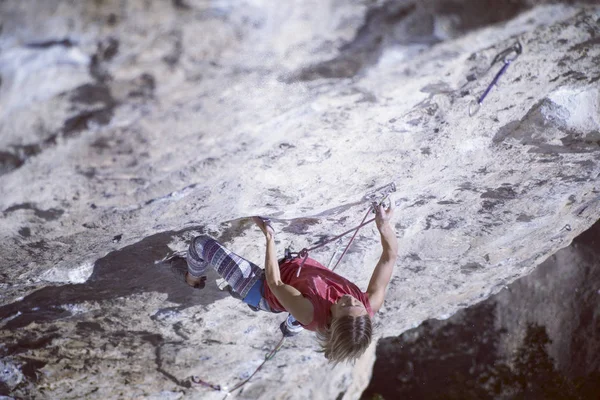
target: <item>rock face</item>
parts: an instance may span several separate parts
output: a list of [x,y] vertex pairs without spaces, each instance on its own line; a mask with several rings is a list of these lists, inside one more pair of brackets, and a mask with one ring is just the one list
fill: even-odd
[[379,395],[386,399],[403,398],[509,399],[514,398],[572,399],[597,399],[600,387],[600,311],[597,306],[600,295],[600,221],[573,241],[572,245],[559,251],[545,261],[531,274],[518,280],[485,301],[458,312],[446,321],[429,320],[397,337],[379,340],[371,384],[361,398],[370,399]]
[[[247,217],[258,214],[273,217],[280,251],[290,245],[297,250],[355,226],[368,208],[368,193],[393,180],[400,190],[394,200],[400,255],[384,308],[376,318],[379,335],[397,335],[429,318],[446,317],[493,294],[565,246],[600,217],[600,69],[600,13],[597,5],[538,5],[534,2],[424,1],[339,1],[235,2],[112,0],[85,2],[49,0],[32,3],[10,0],[0,2],[0,216],[1,358],[8,373],[1,390],[21,398],[221,398],[223,394],[190,385],[191,374],[230,387],[251,374],[279,338],[278,325],[284,316],[253,312],[211,284],[202,291],[193,290],[171,276],[168,264],[158,262],[173,250],[183,250],[194,234],[210,234],[254,262],[263,263],[263,239]],[[295,338],[241,391],[240,398],[356,398],[367,383],[375,345],[357,366],[328,367],[308,332]],[[338,271],[364,288],[380,253],[374,227],[363,228]],[[496,55],[519,40],[525,52],[508,68],[475,116],[469,118],[468,107],[485,89],[503,63],[490,64]],[[337,246],[331,245],[311,255],[326,263]]]

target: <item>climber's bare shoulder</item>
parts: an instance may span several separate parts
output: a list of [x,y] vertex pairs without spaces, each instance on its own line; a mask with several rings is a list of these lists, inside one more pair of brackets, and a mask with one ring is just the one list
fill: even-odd
[[310,324],[313,320],[314,312],[314,308],[311,302],[307,299],[295,288],[282,282],[278,282],[276,283],[269,283],[269,287],[275,296],[284,308],[298,321],[304,325]]

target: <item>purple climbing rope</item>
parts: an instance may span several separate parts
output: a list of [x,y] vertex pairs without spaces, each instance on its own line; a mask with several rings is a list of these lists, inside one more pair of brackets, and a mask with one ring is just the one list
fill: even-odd
[[392,183],[388,192],[379,203],[375,202],[370,206],[366,214],[360,224],[357,226],[348,230],[341,234],[320,244],[307,249],[308,248],[303,248],[300,252],[296,253],[289,252],[293,255],[296,254],[300,257],[302,257],[302,261],[299,266],[296,275],[298,277],[303,266],[308,256],[309,252],[313,251],[339,239],[344,236],[354,231],[354,233],[346,247],[334,266],[331,270],[334,271],[337,267],[348,250],[360,229],[376,220],[376,217],[365,222],[370,213],[374,211],[386,201],[390,194],[396,190],[395,184]]

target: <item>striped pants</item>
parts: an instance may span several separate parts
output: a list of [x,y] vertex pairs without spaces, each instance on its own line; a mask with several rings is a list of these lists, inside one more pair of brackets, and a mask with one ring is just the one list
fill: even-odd
[[189,274],[195,277],[201,277],[209,266],[213,267],[220,276],[227,281],[233,290],[241,297],[243,301],[251,306],[251,308],[267,311],[272,311],[263,296],[264,282],[264,270],[245,259],[230,251],[215,240],[208,236],[199,236],[193,239],[188,250],[186,258]]

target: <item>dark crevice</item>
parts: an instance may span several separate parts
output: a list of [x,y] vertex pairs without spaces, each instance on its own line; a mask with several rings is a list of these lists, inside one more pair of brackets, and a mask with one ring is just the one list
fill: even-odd
[[64,210],[60,209],[51,208],[46,210],[41,210],[31,203],[23,203],[21,204],[13,205],[4,210],[5,215],[18,210],[34,210],[34,215],[47,221],[55,220],[59,218],[64,214]]
[[81,132],[89,128],[91,123],[94,123],[100,125],[107,125],[112,116],[112,110],[103,109],[96,111],[84,111],[70,118],[65,121],[62,130],[64,137],[72,137]]
[[432,1],[434,10],[434,14],[458,16],[457,21],[453,29],[462,34],[481,27],[498,23],[509,20],[513,18],[520,13],[532,7],[531,2],[526,0],[507,1],[499,2],[495,0],[465,0],[461,1],[451,0]]
[[154,344],[155,348],[155,356],[156,370],[168,379],[177,385],[184,388],[191,388],[191,382],[188,380],[181,380],[176,377],[167,371],[162,367],[162,362],[161,351],[163,344],[178,344],[173,342],[162,342],[162,336],[159,343]]
[[169,33],[168,32],[166,40],[171,43],[173,43],[173,47],[169,53],[162,57],[162,60],[167,64],[172,67],[178,64],[181,57],[183,53],[183,40],[181,31],[173,31]]
[[585,50],[592,47],[593,46],[600,45],[600,36],[594,38],[592,38],[586,41],[574,45],[568,49],[569,52],[580,51]]
[[401,20],[415,10],[415,4],[411,4],[401,7],[391,1],[381,7],[369,10],[364,25],[358,30],[354,39],[340,48],[341,54],[334,59],[305,68],[296,76],[292,80],[308,81],[323,78],[346,78],[354,76],[363,69],[377,62],[389,26]]
[[2,381],[0,381],[0,395],[5,396],[9,396],[11,393],[12,392],[8,386]]
[[119,41],[115,38],[109,37],[106,42],[99,45],[103,60],[109,61],[118,53],[119,49]]
[[156,86],[156,81],[153,75],[148,73],[144,73],[134,80],[135,88],[128,93],[128,96],[134,98],[144,98],[149,99],[154,98],[154,93]]
[[116,100],[113,98],[108,87],[100,83],[95,84],[86,84],[79,87],[70,92],[70,100],[76,108],[82,108],[77,114],[65,121],[62,130],[63,137],[72,137],[89,128],[90,123],[101,125],[105,125],[109,123],[112,118],[114,110],[117,104]]
[[24,352],[47,347],[53,340],[61,336],[57,333],[52,333],[39,337],[34,333],[27,333],[16,342],[12,344],[4,343],[0,348],[0,357],[14,356]]
[[105,331],[100,324],[96,322],[82,321],[76,323],[76,331],[80,334],[88,334],[91,332],[103,332]]
[[442,0],[432,0],[421,2],[402,3],[395,1],[388,1],[379,7],[373,8],[368,11],[363,25],[359,28],[353,40],[341,46],[337,57],[314,65],[307,66],[287,80],[292,81],[307,81],[324,78],[349,78],[358,75],[365,69],[377,63],[384,47],[403,45],[419,45],[430,46],[446,39],[445,37],[438,37],[435,28],[437,18],[447,18],[447,36],[456,37],[480,27],[508,20],[531,7],[530,3],[526,1],[499,2],[494,0],[468,0],[464,1]]
[[103,108],[109,108],[113,107],[117,104],[110,93],[110,91],[106,85],[95,83],[97,84],[85,84],[74,89],[73,91],[69,92],[69,99],[74,103],[85,105],[92,105],[101,104]]
[[175,8],[177,8],[181,10],[189,10],[192,8],[183,0],[172,0],[172,2]]
[[189,340],[189,336],[185,333],[183,331],[183,324],[181,321],[174,324],[173,325],[173,329],[175,333],[176,334],[180,337],[185,340]]
[[106,68],[105,63],[113,59],[118,54],[120,47],[120,43],[118,39],[111,37],[109,37],[98,42],[96,52],[92,55],[89,70],[91,76],[99,83],[105,83],[113,79],[112,77]]
[[24,160],[12,153],[5,151],[0,151],[0,176],[4,174],[8,173],[22,166],[24,162]]
[[39,144],[18,145],[10,146],[9,151],[0,151],[0,175],[10,172],[22,166],[28,158],[38,155],[44,148],[56,144],[56,135],[52,135]]
[[36,156],[48,148],[55,146],[59,135],[65,138],[75,137],[94,124],[102,126],[108,124],[111,120],[115,109],[118,104],[111,94],[107,85],[100,83],[94,84],[84,84],[62,95],[67,96],[73,107],[74,115],[65,121],[60,132],[53,133],[39,143],[32,144],[11,146],[7,151],[0,151],[0,176],[20,168],[29,158]]
[[39,379],[38,371],[44,367],[48,363],[41,360],[26,358],[24,357],[20,360],[25,362],[21,367],[21,371],[26,378],[30,381],[36,383]]
[[11,394],[12,392],[6,383],[0,381],[0,396],[7,396]]
[[31,48],[42,49],[57,46],[71,47],[77,44],[73,42],[70,39],[66,38],[65,39],[59,40],[51,40],[39,42],[34,42],[28,43],[24,46]]

